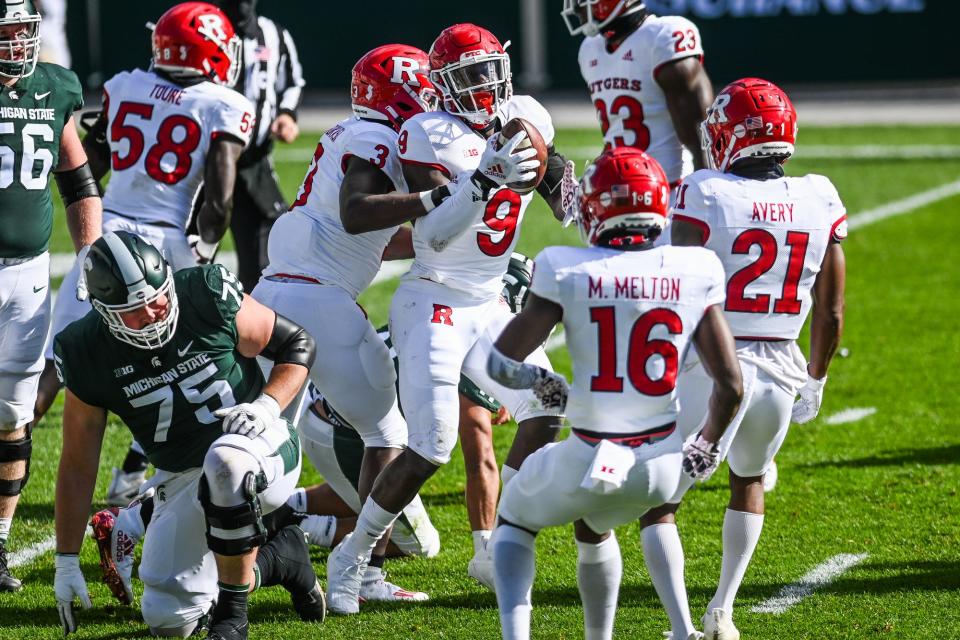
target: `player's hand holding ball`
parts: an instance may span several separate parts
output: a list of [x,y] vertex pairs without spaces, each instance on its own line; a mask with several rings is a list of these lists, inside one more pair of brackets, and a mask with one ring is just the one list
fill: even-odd
[[492,136],[488,139],[486,148],[474,176],[486,188],[490,189],[500,186],[506,186],[520,194],[529,193],[537,187],[545,174],[547,149],[542,137],[533,125],[520,118],[514,118],[506,123],[500,133]]
[[214,417],[223,418],[222,428],[225,434],[234,434],[243,435],[252,439],[257,437],[273,424],[280,416],[280,408],[276,400],[265,394],[261,394],[253,403],[244,403],[228,408],[224,408],[214,411]]

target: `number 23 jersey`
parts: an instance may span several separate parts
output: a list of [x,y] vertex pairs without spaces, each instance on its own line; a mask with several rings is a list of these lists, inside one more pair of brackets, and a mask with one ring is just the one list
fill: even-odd
[[180,313],[174,338],[159,350],[145,350],[126,345],[112,336],[98,313],[93,310],[58,334],[54,343],[54,360],[58,375],[66,387],[84,403],[105,409],[119,416],[143,447],[147,457],[157,468],[173,472],[201,466],[207,449],[222,433],[221,419],[212,416],[215,410],[254,400],[262,390],[264,379],[255,358],[246,358],[237,351],[238,337],[236,318],[242,299],[242,287],[234,275],[221,265],[205,265],[181,270],[173,275]]
[[812,305],[811,291],[830,242],[840,242],[847,236],[846,211],[834,186],[826,177],[818,175],[762,180],[750,179],[711,170],[700,170],[687,177],[679,189],[671,218],[700,226],[704,239],[704,246],[718,254],[727,276],[725,314],[734,336],[741,339],[769,339],[796,340]]
[[194,199],[203,182],[205,162],[212,141],[218,136],[229,135],[247,145],[254,127],[253,106],[246,97],[231,89],[209,82],[186,86],[177,85],[153,72],[138,69],[118,74],[104,84],[104,108],[108,117],[107,137],[110,148],[112,173],[103,201],[104,209],[151,224],[161,224],[185,229]]

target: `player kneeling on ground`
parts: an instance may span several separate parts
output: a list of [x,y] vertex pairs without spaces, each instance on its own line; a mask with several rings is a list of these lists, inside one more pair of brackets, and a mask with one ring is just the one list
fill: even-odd
[[[529,301],[521,313],[506,327],[492,349],[487,364],[490,377],[511,388],[532,388],[545,406],[564,406],[573,429],[569,438],[530,454],[502,494],[493,545],[496,589],[504,639],[529,638],[536,533],[544,528],[574,522],[579,556],[577,576],[584,609],[586,639],[611,639],[623,561],[612,529],[633,520],[676,490],[682,470],[695,478],[707,478],[717,466],[716,454],[712,450],[735,412],[743,393],[733,340],[719,307],[724,301],[723,269],[715,255],[703,249],[652,246],[664,225],[669,185],[657,162],[637,149],[621,148],[603,153],[583,175],[579,222],[591,247],[547,247],[537,256]],[[714,377],[710,411],[695,447],[683,447],[676,423],[679,407],[675,380],[692,341]],[[564,377],[522,362],[562,320],[573,363],[574,384],[569,393]]]
[[[84,270],[95,312],[70,325],[54,339],[55,364],[67,390],[63,421],[63,447],[56,489],[57,546],[55,592],[65,634],[77,629],[71,602],[77,597],[86,608],[91,605],[78,558],[90,506],[108,410],[124,420],[158,472],[147,485],[155,490],[156,502],[140,568],[144,591],[140,609],[154,636],[187,636],[203,625],[209,613],[211,639],[247,639],[247,594],[251,587],[280,583],[290,590],[294,606],[304,619],[323,619],[326,607],[302,537],[286,534],[268,543],[262,517],[284,504],[296,485],[300,471],[300,448],[296,433],[279,415],[304,383],[316,351],[312,338],[300,327],[244,295],[235,276],[218,264],[185,269],[175,274],[156,248],[136,236],[123,231],[104,235],[91,248]],[[266,383],[255,358],[260,354],[276,363]]]

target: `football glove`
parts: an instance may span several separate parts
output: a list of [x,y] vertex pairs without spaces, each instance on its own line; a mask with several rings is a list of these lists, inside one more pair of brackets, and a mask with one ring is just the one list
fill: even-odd
[[222,408],[214,411],[214,417],[223,418],[222,428],[224,433],[243,435],[252,439],[257,437],[273,424],[280,416],[280,407],[276,400],[266,394],[262,394],[251,403],[243,403],[230,408]]
[[719,465],[720,459],[718,445],[705,439],[702,435],[698,434],[695,441],[684,444],[682,451],[682,465],[684,473],[697,481],[704,482],[715,472]]
[[563,411],[566,405],[569,393],[569,387],[565,378],[561,375],[539,367],[538,376],[531,388],[544,410]]
[[809,422],[816,418],[819,412],[822,401],[824,389],[827,379],[826,375],[821,379],[814,378],[808,375],[807,382],[798,390],[799,397],[793,406],[792,411],[792,422],[799,424],[804,424]]
[[520,131],[499,148],[497,146],[500,135],[494,135],[488,139],[486,148],[481,158],[477,171],[485,180],[497,186],[501,186],[511,183],[532,181],[536,176],[536,172],[540,165],[540,161],[536,159],[537,151],[533,147],[519,151],[515,151],[516,147],[526,138],[526,132]]
[[575,173],[575,163],[569,160],[565,163],[563,176],[561,184],[561,207],[564,213],[564,217],[562,221],[562,227],[566,228],[579,219],[579,210],[580,186]]
[[64,635],[77,631],[77,625],[73,609],[73,600],[77,598],[84,609],[90,609],[92,605],[84,578],[79,565],[79,556],[75,554],[57,554],[55,558],[55,571],[54,586],[57,608]]
[[79,274],[75,292],[77,301],[83,301],[87,300],[89,295],[87,286],[86,275],[85,262],[90,249],[90,245],[84,245],[77,254],[76,263],[79,269]]
[[199,234],[191,234],[187,236],[187,241],[198,264],[202,265],[212,263],[218,249],[219,243],[209,243],[203,240]]

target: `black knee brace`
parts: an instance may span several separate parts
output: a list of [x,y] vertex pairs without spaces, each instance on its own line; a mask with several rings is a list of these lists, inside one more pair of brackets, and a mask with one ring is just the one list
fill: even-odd
[[7,441],[0,441],[0,463],[16,462],[21,460],[26,461],[26,469],[22,478],[14,480],[0,480],[0,496],[15,496],[19,495],[27,483],[30,471],[30,461],[32,450],[32,438],[29,428],[26,435],[19,440]]
[[[230,507],[223,507],[212,504],[209,492],[209,485],[205,475],[201,475],[199,486],[199,499],[205,514],[206,526],[206,536],[208,548],[215,553],[226,556],[236,556],[241,555],[267,542],[267,531],[262,519],[262,513],[258,493],[266,489],[267,484],[265,475],[247,472],[242,483],[244,497],[248,501],[242,504]],[[212,527],[225,530],[238,530],[250,526],[254,528],[254,535],[236,539],[225,539],[214,536],[211,532]]]

